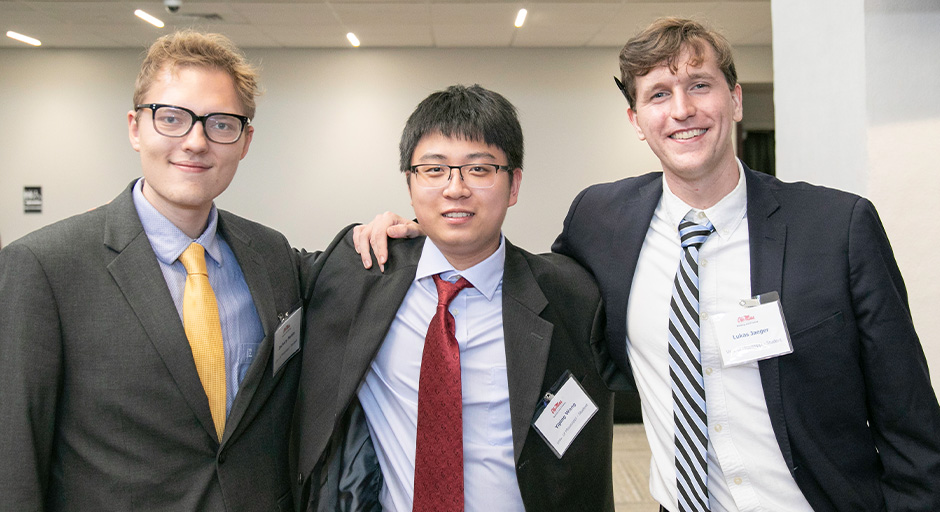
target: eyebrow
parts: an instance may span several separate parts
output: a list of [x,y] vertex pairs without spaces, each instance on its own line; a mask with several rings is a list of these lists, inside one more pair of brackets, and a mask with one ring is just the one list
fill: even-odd
[[[687,74],[687,80],[692,81],[704,80],[717,81],[717,77],[709,73],[700,71]],[[637,90],[638,93],[647,91],[648,90],[657,90],[662,88],[671,87],[667,80],[661,80],[656,82],[655,82],[642,90]],[[670,74],[670,77],[675,78],[677,74]]]
[[[491,160],[496,160],[496,156],[489,152],[477,152],[464,155],[464,159],[472,163],[473,160],[481,158],[487,158]],[[445,155],[437,153],[426,153],[417,159],[421,161],[427,160],[438,161],[445,161],[449,158]]]

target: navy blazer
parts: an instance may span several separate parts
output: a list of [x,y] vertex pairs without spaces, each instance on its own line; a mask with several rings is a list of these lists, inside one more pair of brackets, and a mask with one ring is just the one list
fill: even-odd
[[[758,363],[764,394],[776,439],[795,481],[815,511],[940,510],[940,408],[930,382],[926,360],[911,319],[906,290],[882,224],[872,204],[860,196],[804,183],[785,183],[745,167],[752,295],[779,291],[795,352]],[[607,306],[609,351],[621,371],[618,379],[607,380],[613,388],[625,388],[633,378],[626,352],[626,313],[636,262],[662,191],[662,173],[654,173],[587,188],[574,201],[552,250],[575,258],[595,275]]]

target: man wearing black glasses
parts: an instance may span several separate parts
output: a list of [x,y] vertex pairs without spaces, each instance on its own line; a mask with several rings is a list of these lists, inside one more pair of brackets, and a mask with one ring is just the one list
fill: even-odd
[[142,176],[109,204],[34,232],[0,251],[0,510],[175,510],[226,511],[289,510],[292,506],[287,460],[287,434],[299,371],[298,340],[281,335],[293,325],[288,317],[300,304],[296,257],[282,234],[215,208],[213,201],[228,187],[252,140],[257,74],[234,45],[222,36],[185,32],[162,37],[150,49],[137,80],[133,108],[127,115],[131,146],[140,153]]
[[454,86],[426,97],[407,121],[400,143],[400,169],[405,174],[410,200],[428,237],[389,242],[391,257],[384,273],[359,266],[350,229],[340,234],[317,264],[321,265],[305,320],[305,345],[294,432],[299,453],[297,495],[303,510],[375,510],[411,512],[613,511],[611,466],[612,396],[595,368],[594,350],[603,345],[603,319],[599,293],[590,276],[570,259],[557,255],[533,255],[512,245],[500,232],[508,208],[516,203],[522,179],[523,135],[514,107],[502,96],[478,86]]

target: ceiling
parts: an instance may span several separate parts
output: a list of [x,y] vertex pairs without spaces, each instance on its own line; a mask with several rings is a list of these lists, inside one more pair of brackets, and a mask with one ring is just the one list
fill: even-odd
[[[349,48],[345,35],[352,31],[365,47],[619,47],[656,17],[667,15],[700,18],[722,31],[733,45],[771,45],[771,0],[708,1],[580,0],[473,1],[465,0],[244,0],[222,1],[184,0],[177,14],[166,12],[162,0],[102,0],[96,1],[16,0],[0,2],[0,32],[15,31],[42,40],[42,48],[140,48],[148,46],[155,38],[174,29],[189,27],[226,34],[239,46],[247,48]],[[159,30],[133,15],[134,9],[141,9],[163,20],[167,26]],[[529,11],[525,24],[518,30],[513,25],[517,11],[524,6]],[[0,37],[0,48],[32,48],[7,37]]]

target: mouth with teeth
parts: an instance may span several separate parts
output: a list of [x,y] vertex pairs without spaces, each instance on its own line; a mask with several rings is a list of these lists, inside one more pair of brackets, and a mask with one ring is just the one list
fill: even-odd
[[699,136],[703,134],[708,130],[705,129],[693,129],[677,132],[668,137],[675,140],[685,140],[693,138]]
[[469,212],[447,212],[442,215],[446,218],[462,218],[471,217],[473,214]]

